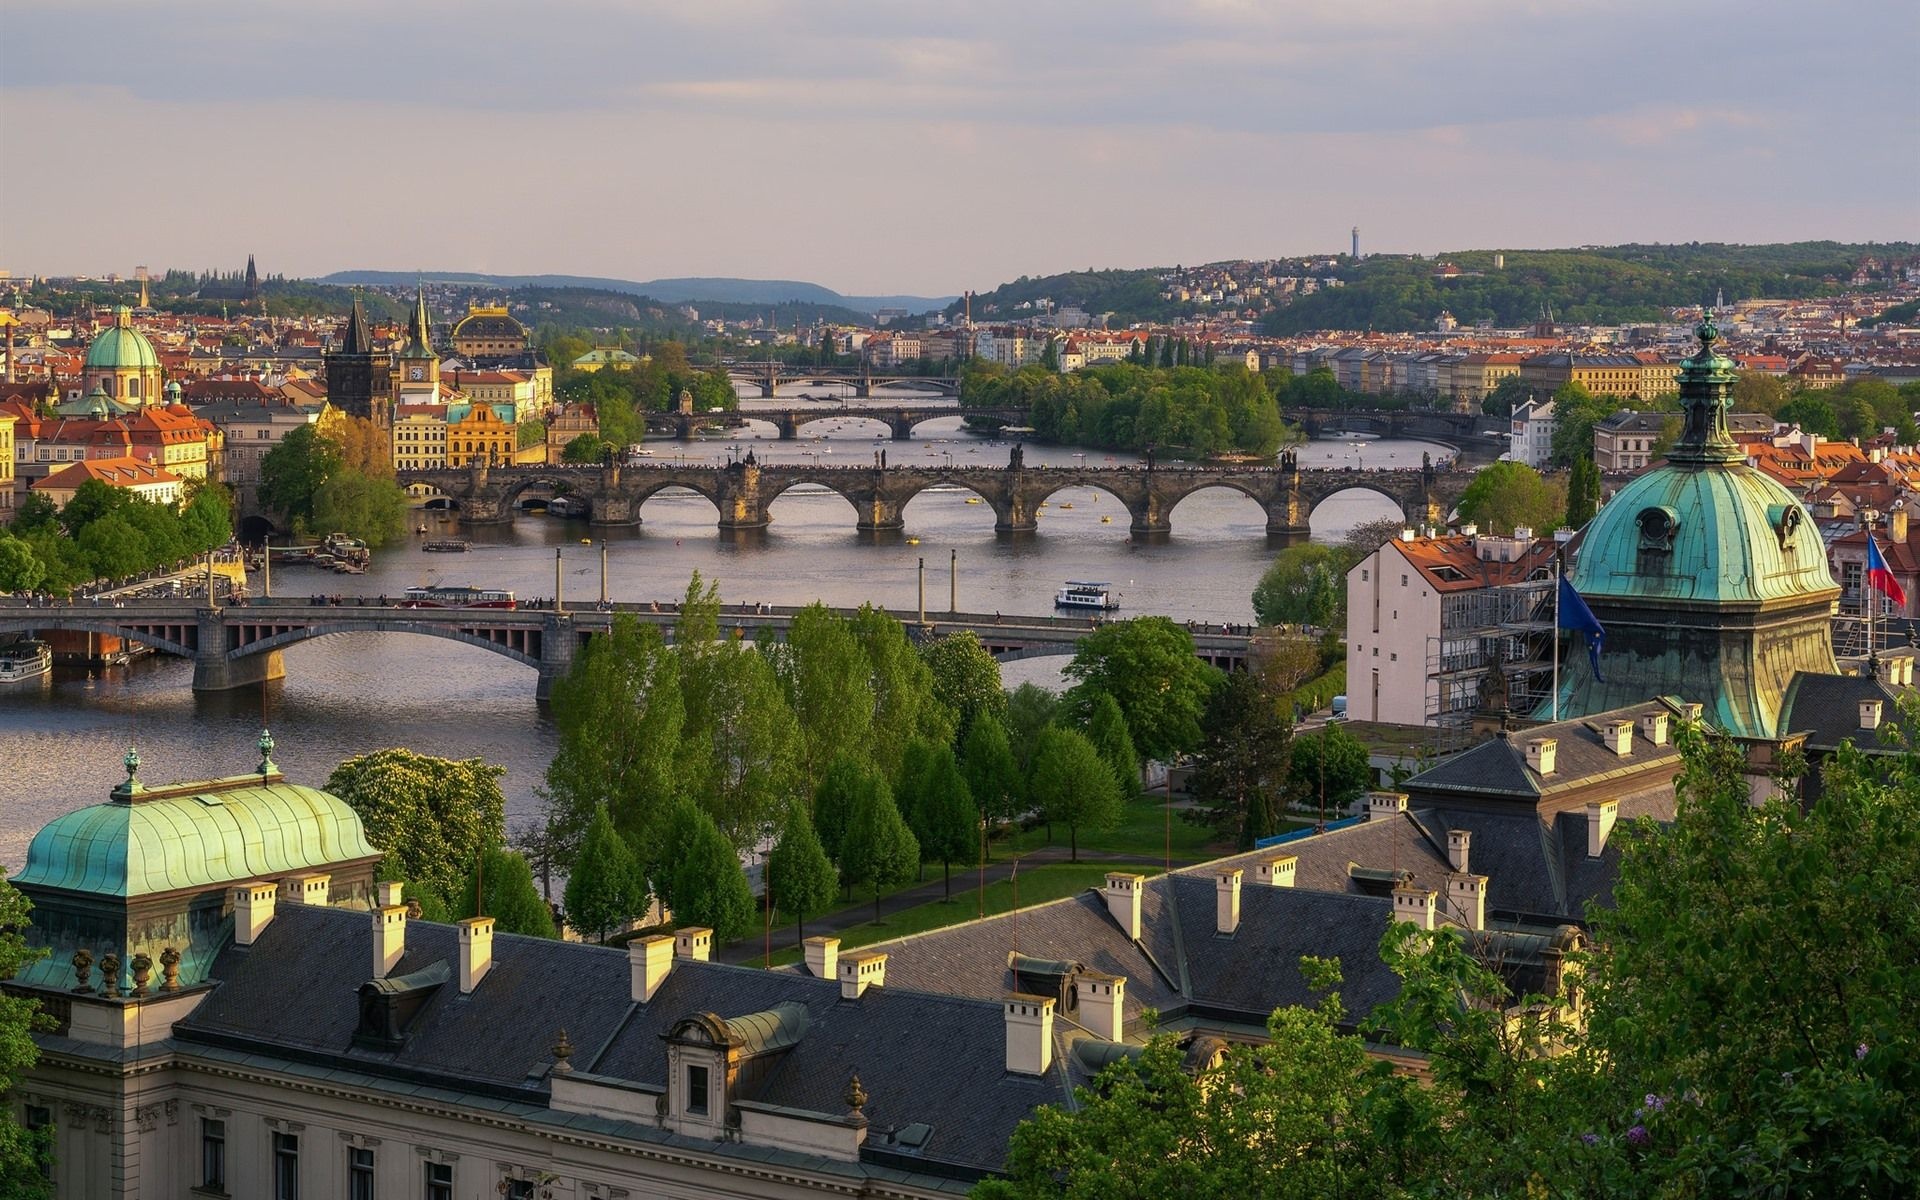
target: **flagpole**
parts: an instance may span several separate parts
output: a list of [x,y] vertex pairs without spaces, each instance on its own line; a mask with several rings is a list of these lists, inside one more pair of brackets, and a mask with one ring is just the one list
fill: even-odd
[[1552,634],[1552,685],[1551,716],[1553,721],[1558,722],[1559,682],[1559,649],[1561,578],[1562,563],[1556,555],[1554,567],[1554,618]]

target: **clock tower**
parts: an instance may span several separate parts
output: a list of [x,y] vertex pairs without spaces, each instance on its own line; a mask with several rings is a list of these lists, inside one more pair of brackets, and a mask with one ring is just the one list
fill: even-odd
[[414,310],[409,320],[407,340],[395,361],[393,392],[396,405],[438,403],[440,375],[438,358],[430,344],[430,325],[422,288],[417,290]]

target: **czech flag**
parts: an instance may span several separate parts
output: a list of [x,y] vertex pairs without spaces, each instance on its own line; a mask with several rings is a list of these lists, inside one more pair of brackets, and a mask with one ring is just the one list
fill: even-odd
[[1906,597],[1904,591],[1896,580],[1881,552],[1874,537],[1869,533],[1866,583],[1904,609],[1906,605]]
[[1575,591],[1566,575],[1562,574],[1559,581],[1557,628],[1584,633],[1592,672],[1597,682],[1605,683],[1600,669],[1599,655],[1604,643],[1604,629],[1582,597]]

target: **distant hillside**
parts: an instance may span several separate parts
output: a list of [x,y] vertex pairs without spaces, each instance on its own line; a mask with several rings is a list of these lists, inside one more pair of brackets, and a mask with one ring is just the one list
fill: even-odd
[[497,275],[468,272],[351,270],[336,272],[316,280],[320,283],[388,287],[411,285],[415,281],[473,284],[503,288],[538,287],[584,288],[635,294],[665,303],[710,302],[750,305],[797,303],[842,308],[870,316],[881,309],[896,308],[915,313],[938,310],[949,303],[953,297],[881,296],[846,296],[816,284],[801,281],[724,278],[681,278],[635,281],[614,278],[561,275]]
[[[1656,320],[1672,307],[1767,298],[1804,298],[1846,291],[1862,261],[1871,258],[1883,265],[1913,258],[1918,248],[1909,242],[1854,245],[1829,242],[1756,245],[1693,243],[1681,245],[1629,245],[1558,250],[1461,251],[1426,257],[1382,255],[1340,266],[1342,287],[1318,290],[1268,314],[1261,323],[1266,333],[1289,334],[1318,329],[1400,331],[1431,328],[1443,310],[1465,326],[1485,319],[1504,328],[1528,324],[1549,308],[1559,322],[1606,324]],[[1494,266],[1496,252],[1504,256],[1504,266]],[[1866,285],[1884,281],[1884,270]]]
[[[1115,323],[1174,318],[1190,307],[1159,299],[1161,277],[1169,268],[1091,270],[1035,277],[1026,276],[973,296],[972,315],[976,321],[1010,320],[1033,316],[1036,304],[1046,301],[1054,308],[1077,307],[1096,317],[1103,312],[1115,312]],[[958,318],[965,304],[957,301],[947,306],[947,314]]]

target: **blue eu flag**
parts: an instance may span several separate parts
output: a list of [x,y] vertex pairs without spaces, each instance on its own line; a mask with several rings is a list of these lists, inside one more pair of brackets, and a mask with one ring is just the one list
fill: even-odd
[[1599,654],[1604,642],[1605,631],[1584,600],[1573,588],[1568,578],[1563,574],[1559,581],[1558,606],[1558,628],[1585,633],[1590,663],[1595,680],[1604,683],[1599,664]]

